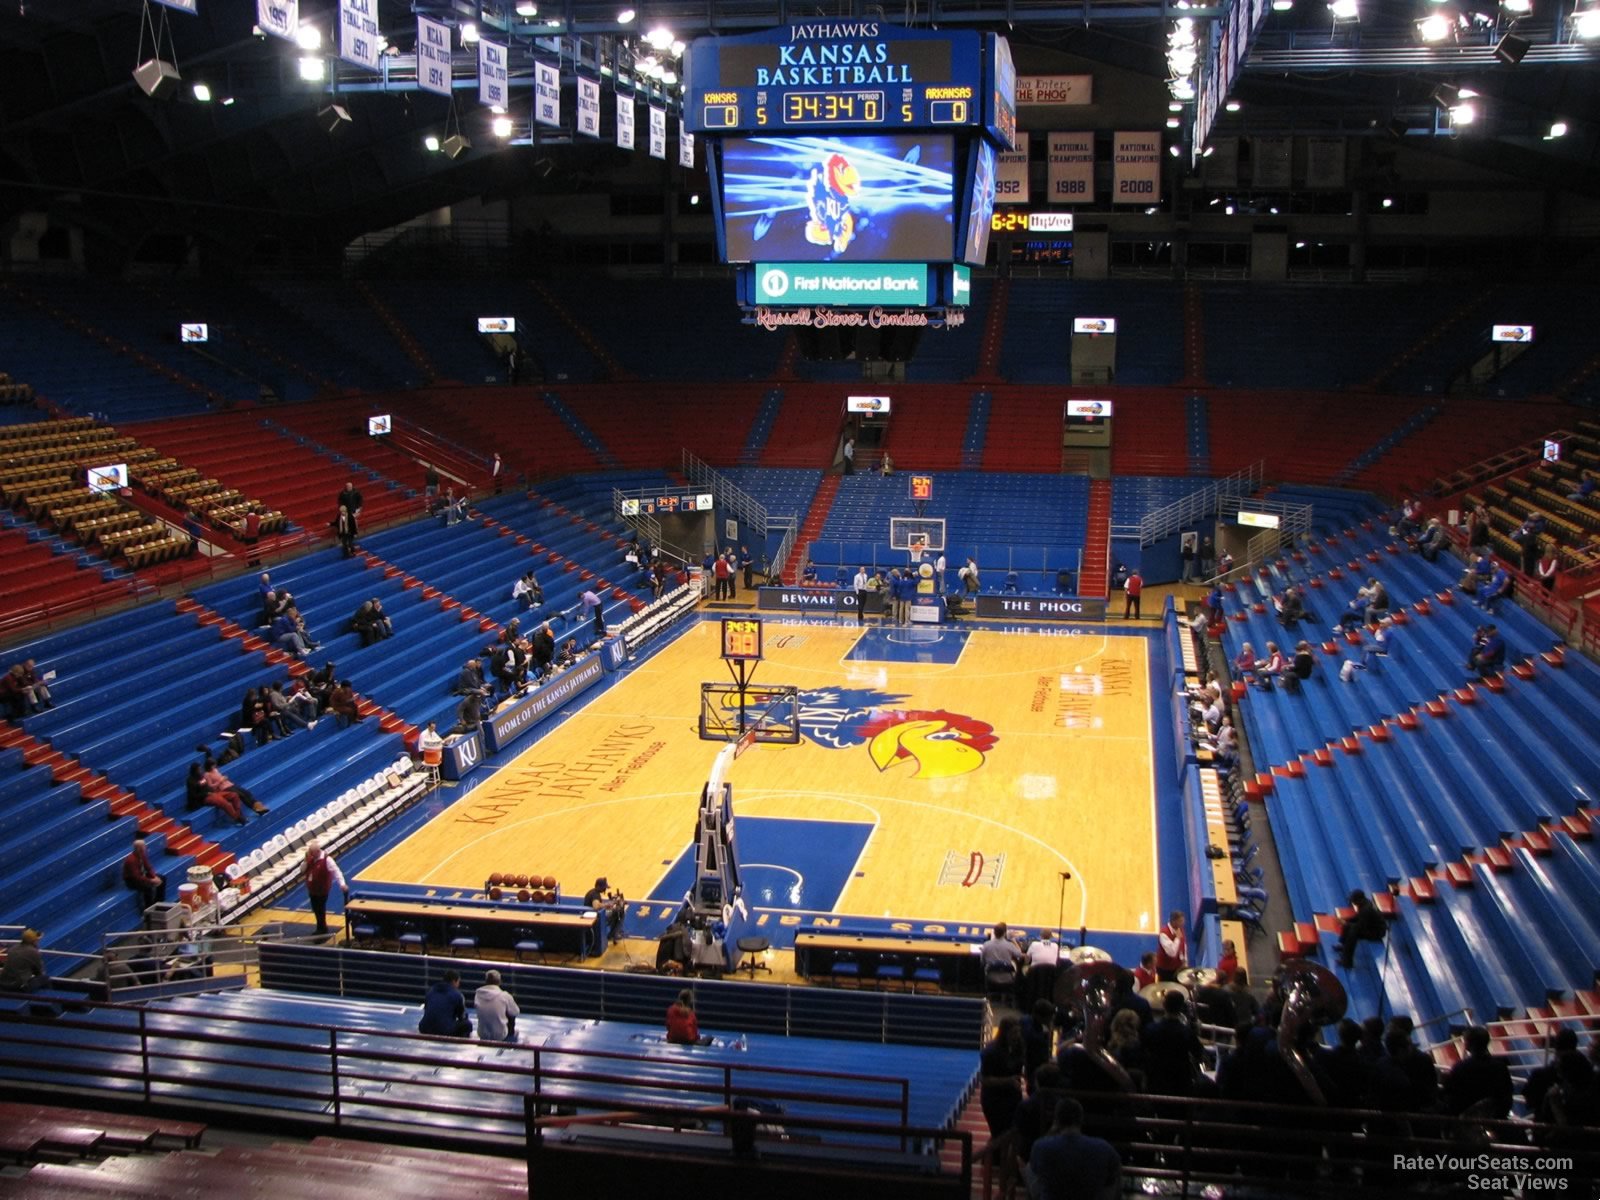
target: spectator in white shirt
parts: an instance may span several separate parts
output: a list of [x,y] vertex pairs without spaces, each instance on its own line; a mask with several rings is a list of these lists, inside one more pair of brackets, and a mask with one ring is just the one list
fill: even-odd
[[1059,964],[1059,943],[1055,940],[1051,930],[1042,930],[1039,938],[1030,943],[1027,952],[1027,958],[1030,969],[1042,966],[1055,966]]
[[479,1040],[497,1042],[514,1041],[514,1022],[520,1010],[514,997],[500,987],[501,975],[496,969],[485,972],[485,983],[476,990],[473,1003],[477,1016]]

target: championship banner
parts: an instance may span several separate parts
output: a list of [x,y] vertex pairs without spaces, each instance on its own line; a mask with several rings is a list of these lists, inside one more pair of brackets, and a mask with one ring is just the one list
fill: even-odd
[[1291,136],[1258,136],[1253,139],[1252,154],[1252,185],[1258,188],[1287,189],[1291,186],[1291,168],[1293,140]]
[[1160,181],[1162,140],[1160,132],[1116,132],[1113,136],[1113,184],[1112,201],[1116,204],[1154,204],[1161,200],[1161,185]]
[[421,90],[447,96],[451,94],[452,82],[451,58],[452,50],[452,32],[449,26],[419,15],[417,42],[417,82]]
[[1048,174],[1047,203],[1084,203],[1092,201],[1094,196],[1094,136],[1092,132],[1049,133],[1047,168]]
[[616,113],[616,143],[619,148],[630,150],[635,149],[635,103],[632,95],[624,95],[619,92],[616,97],[617,108]]
[[593,138],[599,138],[600,106],[600,86],[598,81],[579,76],[577,80],[577,106],[576,129],[577,134]]
[[339,57],[345,61],[374,71],[378,70],[381,50],[376,9],[378,0],[339,0],[339,20],[340,26]]
[[1306,140],[1307,155],[1305,184],[1308,188],[1341,190],[1346,187],[1346,140],[1342,137],[1311,137]]
[[692,169],[694,165],[694,135],[687,130],[681,117],[678,122],[678,143],[679,151],[678,160],[681,167]]
[[290,40],[294,39],[298,25],[298,0],[257,0],[257,25],[264,34]]
[[651,157],[666,160],[666,109],[651,105],[649,109],[649,135],[648,152]]
[[1030,199],[1029,168],[1029,144],[1026,136],[1019,134],[1020,147],[1014,151],[1002,151],[997,156],[995,185],[996,205],[1011,204],[1027,204]]
[[1064,105],[1092,105],[1092,75],[1053,75],[1049,76],[1017,76],[1016,101],[1017,106]]
[[554,65],[540,62],[535,64],[535,93],[534,116],[535,124],[559,127],[561,122],[560,107],[560,85],[559,68]]
[[1202,160],[1205,185],[1230,188],[1238,185],[1239,139],[1235,137],[1213,138],[1211,144],[1213,151],[1212,155]]
[[198,14],[198,0],[156,0],[157,3],[172,9],[194,15]]
[[479,98],[480,104],[505,111],[509,107],[508,96],[507,46],[480,38],[478,54]]

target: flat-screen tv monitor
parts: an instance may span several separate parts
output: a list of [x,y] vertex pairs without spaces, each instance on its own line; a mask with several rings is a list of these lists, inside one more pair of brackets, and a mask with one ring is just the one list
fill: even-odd
[[1534,327],[1530,325],[1510,325],[1494,324],[1492,328],[1491,338],[1493,342],[1520,343],[1531,343],[1534,339]]
[[480,316],[477,320],[477,331],[481,334],[491,334],[495,333],[514,334],[516,330],[516,322],[514,317],[507,316],[495,317],[486,317]]
[[105,465],[87,469],[87,486],[91,492],[100,493],[119,491],[128,487],[128,471],[125,463]]
[[973,142],[972,162],[966,230],[961,261],[976,266],[982,266],[986,260],[996,196],[995,181],[997,156],[994,147],[980,138]]
[[937,134],[864,134],[827,137],[729,138],[723,143],[720,167],[723,240],[726,260],[733,262],[938,262],[952,259],[955,198],[953,136]]
[[1067,400],[1066,409],[1066,423],[1070,426],[1091,425],[1110,418],[1112,414],[1112,402],[1108,400],[1075,400]]
[[392,417],[388,414],[369,417],[367,424],[369,436],[375,437],[390,434],[392,430]]
[[180,340],[184,343],[203,343],[209,341],[209,332],[207,323],[180,323]]

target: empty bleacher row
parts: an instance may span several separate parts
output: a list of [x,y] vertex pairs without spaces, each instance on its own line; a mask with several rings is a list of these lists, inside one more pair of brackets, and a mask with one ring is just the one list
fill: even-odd
[[[1291,954],[1318,954],[1331,945],[1345,897],[1353,887],[1374,893],[1392,916],[1388,946],[1362,952],[1344,976],[1357,1011],[1395,1010],[1482,1021],[1592,984],[1597,965],[1593,923],[1600,873],[1589,838],[1590,781],[1600,772],[1600,747],[1589,732],[1600,709],[1600,671],[1579,656],[1552,651],[1555,636],[1509,605],[1496,614],[1520,664],[1506,677],[1475,685],[1463,664],[1474,626],[1488,619],[1463,596],[1451,597],[1452,569],[1397,549],[1381,526],[1295,553],[1227,598],[1229,656],[1247,639],[1257,646],[1304,637],[1316,647],[1319,669],[1295,692],[1241,690],[1239,704],[1259,773],[1245,791],[1264,797],[1287,880],[1295,930],[1284,947]],[[1386,582],[1397,620],[1386,628],[1387,651],[1379,656],[1369,635],[1357,646],[1331,628],[1345,600],[1370,573]],[[1280,629],[1264,596],[1288,582],[1304,585],[1309,615],[1299,629]],[[1365,665],[1346,683],[1338,669],[1347,660]]]

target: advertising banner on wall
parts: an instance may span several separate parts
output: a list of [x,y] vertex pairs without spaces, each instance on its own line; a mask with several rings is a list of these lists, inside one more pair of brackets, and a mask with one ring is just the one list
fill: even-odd
[[1017,106],[1062,105],[1088,105],[1092,103],[1092,75],[1055,75],[1035,76],[1017,76],[1016,100]]

